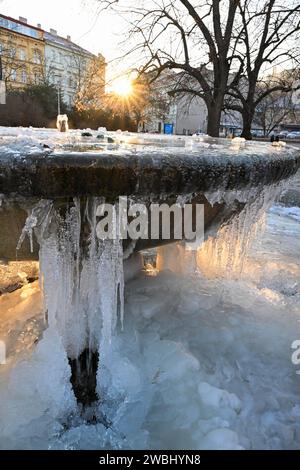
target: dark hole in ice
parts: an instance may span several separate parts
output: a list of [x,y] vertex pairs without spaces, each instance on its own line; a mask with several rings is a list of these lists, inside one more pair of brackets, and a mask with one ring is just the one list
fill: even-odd
[[98,352],[94,352],[87,348],[86,348],[77,359],[69,359],[69,363],[71,368],[71,382],[77,402],[85,406],[89,406],[90,405],[98,400],[98,396],[96,392],[97,372],[99,360],[99,356]]

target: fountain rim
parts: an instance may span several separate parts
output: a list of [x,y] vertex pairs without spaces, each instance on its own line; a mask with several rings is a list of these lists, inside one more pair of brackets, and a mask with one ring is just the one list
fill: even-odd
[[255,142],[253,146],[253,155],[249,155],[252,142],[246,146],[249,152],[237,151],[231,155],[227,153],[225,159],[206,148],[201,149],[201,156],[187,148],[180,150],[168,147],[150,151],[145,148],[136,152],[126,150],[118,151],[88,152],[56,151],[46,154],[42,152],[21,156],[0,155],[0,193],[5,196],[14,195],[26,197],[55,198],[93,196],[101,196],[114,200],[118,195],[129,196],[148,196],[152,193],[168,195],[200,193],[222,189],[237,190],[261,187],[281,181],[295,174],[300,165],[300,150],[290,145],[280,149],[269,145]]

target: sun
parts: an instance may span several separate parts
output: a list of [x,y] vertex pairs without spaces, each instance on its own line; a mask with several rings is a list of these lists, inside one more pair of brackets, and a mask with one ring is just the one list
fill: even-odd
[[124,97],[129,96],[132,92],[132,83],[130,79],[126,77],[124,77],[116,79],[112,85],[112,89],[114,93],[120,96]]

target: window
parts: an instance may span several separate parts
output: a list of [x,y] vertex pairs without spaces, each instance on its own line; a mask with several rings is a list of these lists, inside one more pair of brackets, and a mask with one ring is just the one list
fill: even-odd
[[50,84],[54,85],[56,83],[54,73],[53,75],[53,71],[50,71],[49,74],[49,80]]
[[21,75],[21,79],[22,83],[26,84],[27,82],[27,74],[26,70],[22,70]]
[[36,70],[35,72],[34,70],[33,77],[34,84],[39,84],[41,83],[41,79],[42,79],[40,71]]
[[12,81],[16,81],[17,79],[17,73],[15,69],[12,69],[11,72],[11,79]]
[[62,77],[59,75],[58,74],[55,78],[55,83],[60,87],[61,87],[62,81]]
[[10,47],[9,50],[9,57],[11,58],[15,58],[16,56],[16,48],[14,47]]
[[35,49],[33,53],[33,62],[36,64],[41,64],[42,60],[41,58],[41,54],[39,50]]
[[20,49],[19,54],[20,61],[21,60],[26,60],[26,51],[24,49]]

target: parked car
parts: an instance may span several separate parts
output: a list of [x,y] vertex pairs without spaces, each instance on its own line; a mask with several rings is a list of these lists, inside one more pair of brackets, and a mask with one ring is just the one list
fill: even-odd
[[287,131],[282,131],[278,134],[281,140],[282,139],[286,139],[288,134],[290,133]]
[[300,139],[300,131],[294,131],[287,134],[287,139]]

